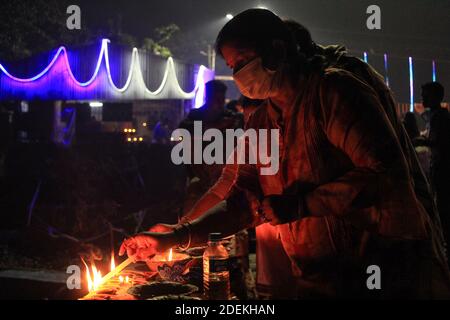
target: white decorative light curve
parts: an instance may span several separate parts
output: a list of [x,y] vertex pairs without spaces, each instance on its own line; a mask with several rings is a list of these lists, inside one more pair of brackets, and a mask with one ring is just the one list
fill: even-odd
[[[30,78],[19,78],[14,76],[0,63],[0,100],[3,92],[13,96],[15,92],[32,96],[45,97],[46,92],[53,94],[58,91],[64,100],[64,95],[72,94],[71,99],[100,100],[96,95],[102,95],[107,98],[138,99],[195,99],[195,105],[204,99],[204,84],[214,78],[214,72],[201,65],[199,68],[194,89],[188,93],[180,87],[176,74],[175,65],[172,57],[168,58],[162,81],[156,92],[149,90],[144,81],[137,48],[133,48],[127,80],[123,87],[118,87],[112,79],[108,47],[109,39],[103,39],[95,70],[91,78],[85,82],[81,82],[76,79],[71,69],[66,48],[62,46],[58,50],[47,67],[35,76]],[[106,77],[101,67],[105,61]],[[60,80],[58,81],[49,81],[50,78]],[[2,73],[7,76],[2,78]],[[201,98],[196,94],[202,94]]]

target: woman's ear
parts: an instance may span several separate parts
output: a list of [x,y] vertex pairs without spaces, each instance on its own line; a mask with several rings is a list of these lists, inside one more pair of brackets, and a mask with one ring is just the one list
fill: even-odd
[[276,39],[272,41],[272,43],[269,52],[268,51],[264,60],[263,58],[264,66],[268,69],[274,71],[278,68],[281,63],[286,60],[287,56],[287,52],[285,43],[281,40]]

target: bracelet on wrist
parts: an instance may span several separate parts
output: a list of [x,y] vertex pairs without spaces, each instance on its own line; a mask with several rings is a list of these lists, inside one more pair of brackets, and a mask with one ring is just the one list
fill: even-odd
[[[178,243],[178,247],[181,251],[185,251],[190,248],[191,243],[192,239],[191,231],[189,222],[187,222],[180,225],[179,228],[175,228],[174,230],[177,237]],[[188,241],[187,245],[183,246],[184,235],[183,237],[184,230],[182,229],[184,229],[187,231]]]

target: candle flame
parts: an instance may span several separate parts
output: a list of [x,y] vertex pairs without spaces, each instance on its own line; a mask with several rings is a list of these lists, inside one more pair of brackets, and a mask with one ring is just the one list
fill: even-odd
[[168,259],[168,261],[172,261],[173,257],[173,254],[172,247],[169,252]]
[[119,283],[123,283],[124,281],[123,275],[122,277],[120,274],[119,279]]
[[84,260],[83,258],[82,261],[86,268],[86,277],[88,289],[89,293],[90,292],[97,290],[101,284],[103,279],[100,270],[97,269],[94,262],[91,262],[91,268],[90,270],[88,266]]
[[115,268],[115,264],[114,253],[112,250],[111,255],[111,262],[110,269],[111,273]]

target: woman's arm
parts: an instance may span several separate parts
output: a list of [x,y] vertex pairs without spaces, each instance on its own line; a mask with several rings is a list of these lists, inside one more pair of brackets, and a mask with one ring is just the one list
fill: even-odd
[[178,245],[185,245],[188,243],[192,246],[204,245],[207,242],[209,233],[220,232],[225,237],[233,234],[239,231],[262,223],[254,208],[248,198],[245,192],[235,192],[225,201],[223,201],[192,222],[179,225],[175,230],[163,233],[149,232],[143,232],[125,240],[122,244],[119,252],[119,256],[125,253],[132,259],[137,260],[144,260],[148,257],[165,251]]
[[226,201],[223,201],[207,211],[200,217],[190,222],[188,228],[184,228],[184,233],[182,237],[182,242],[185,243],[189,241],[189,236],[188,231],[190,231],[191,237],[191,245],[202,245],[207,242],[209,233],[220,232],[225,237],[236,233],[244,229],[256,226],[262,222],[257,214],[256,202],[251,199],[246,191],[233,193]]
[[[226,164],[218,180],[200,199],[186,215],[182,218],[181,222],[185,222],[194,220],[200,217],[207,211],[222,201],[227,199],[233,193],[235,189],[239,190],[247,190],[248,197],[251,197],[252,201],[257,201],[263,195],[259,185],[258,174],[256,166],[248,164],[239,164],[236,157],[237,149],[236,149],[228,156],[235,161]],[[249,152],[250,147],[247,140],[245,140],[245,152]]]
[[231,164],[227,164],[222,171],[222,173],[218,180],[195,204],[192,208],[181,220],[181,222],[185,222],[192,221],[198,218],[204,214],[210,209],[217,205],[228,197],[237,179],[238,172],[239,170],[237,165]]
[[[218,232],[222,233],[224,237],[245,229],[263,223],[257,213],[260,195],[257,171],[253,165],[231,165],[222,176],[229,174],[224,180],[218,182],[218,188],[205,196],[201,203],[202,208],[198,207],[197,211],[190,217],[192,221],[182,223],[176,226],[170,226],[158,225],[149,232],[140,233],[124,241],[120,249],[120,256],[127,252],[128,256],[134,259],[141,260],[158,252],[163,252],[174,246],[190,244],[190,246],[206,244],[209,233]],[[226,200],[216,201],[225,197]],[[206,199],[211,196],[211,200]]]

